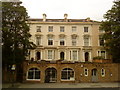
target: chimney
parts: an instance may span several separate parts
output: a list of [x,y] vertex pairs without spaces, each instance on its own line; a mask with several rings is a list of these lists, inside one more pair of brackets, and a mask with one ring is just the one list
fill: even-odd
[[45,23],[47,15],[44,13],[43,16],[43,20]]
[[64,14],[64,19],[66,23],[67,21],[68,14]]
[[85,21],[90,21],[90,17],[89,17],[85,19],[87,20]]

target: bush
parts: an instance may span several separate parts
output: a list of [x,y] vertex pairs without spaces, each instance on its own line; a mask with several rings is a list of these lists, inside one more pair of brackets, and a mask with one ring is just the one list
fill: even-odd
[[93,60],[98,59],[99,60],[104,59],[104,58],[100,56],[95,56],[97,57],[93,57]]

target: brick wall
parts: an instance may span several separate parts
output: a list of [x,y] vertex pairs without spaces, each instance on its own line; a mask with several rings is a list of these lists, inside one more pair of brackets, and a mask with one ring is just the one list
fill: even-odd
[[[115,82],[120,81],[120,74],[119,70],[120,66],[119,64],[111,63],[90,63],[74,62],[75,63],[71,62],[56,62],[52,63],[43,61],[38,63],[36,62],[32,63],[26,62],[24,62],[24,74],[23,78],[24,82],[37,82],[44,83],[45,79],[45,70],[48,68],[52,68],[52,67],[56,69],[57,71],[57,82],[79,82],[77,83],[86,82],[92,82],[92,69],[97,69],[97,81],[95,82]],[[40,68],[38,69],[42,72],[40,73],[41,79],[39,81],[33,80],[29,81],[31,80],[26,80],[27,76],[27,71],[31,68],[35,68],[33,67]],[[66,81],[61,80],[61,71],[65,68],[70,68],[74,70],[75,80],[71,81],[72,80],[66,80]],[[84,73],[84,69],[88,69],[88,76],[85,76]],[[105,76],[102,76],[101,73],[101,69],[105,69]]]

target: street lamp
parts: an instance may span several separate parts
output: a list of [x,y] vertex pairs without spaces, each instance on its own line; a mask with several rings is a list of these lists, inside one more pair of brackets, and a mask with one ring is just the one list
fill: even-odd
[[12,87],[14,87],[14,77],[15,79],[14,75],[16,74],[14,74],[16,67],[16,65],[14,63],[11,68],[13,75]]

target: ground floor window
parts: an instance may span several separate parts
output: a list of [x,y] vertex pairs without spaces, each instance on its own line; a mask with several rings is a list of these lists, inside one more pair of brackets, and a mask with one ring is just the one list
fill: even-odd
[[63,68],[61,75],[62,73],[61,78],[63,80],[74,80],[74,73],[73,69],[69,68],[65,68],[64,70]]
[[87,76],[88,76],[88,69],[85,68],[84,71],[84,75]]
[[27,79],[31,80],[35,80],[40,79],[40,70],[36,68],[32,68],[28,70],[28,78]]
[[104,77],[105,75],[105,69],[102,68],[101,71],[101,76]]

